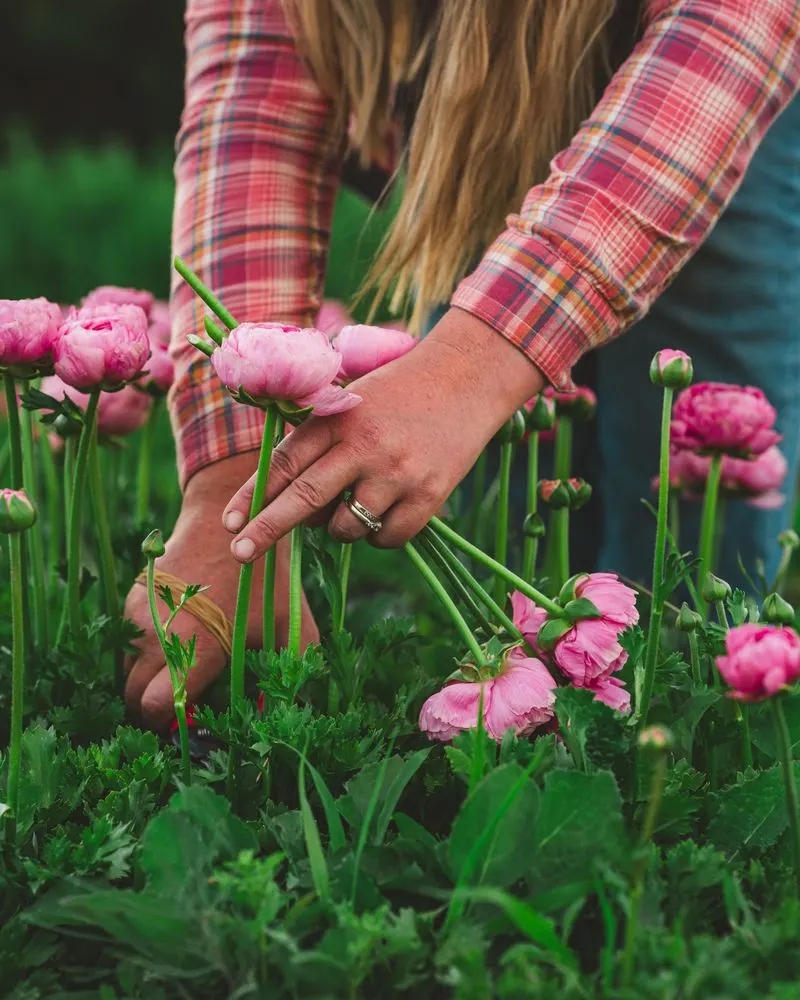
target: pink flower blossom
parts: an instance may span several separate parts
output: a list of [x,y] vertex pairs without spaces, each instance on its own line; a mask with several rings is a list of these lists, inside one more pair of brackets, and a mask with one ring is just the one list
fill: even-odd
[[151,355],[145,366],[145,374],[139,384],[141,388],[159,396],[166,394],[171,386],[174,379],[174,366],[168,350],[151,341]]
[[[97,412],[97,430],[100,437],[122,437],[133,433],[145,424],[148,418],[152,403],[152,398],[133,385],[127,385],[122,389],[113,393],[105,392],[100,394]],[[90,395],[81,392],[66,384],[57,376],[50,376],[42,380],[41,391],[59,401],[63,401],[65,396],[85,411]]]
[[613,676],[609,676],[600,681],[594,686],[589,688],[595,695],[595,700],[605,704],[614,710],[626,714],[630,713],[631,705],[631,696],[622,680]]
[[34,374],[43,367],[49,367],[51,360],[51,350],[62,316],[60,307],[41,297],[36,299],[0,300],[0,369],[10,369],[15,374],[21,375]]
[[511,596],[512,620],[514,624],[532,648],[538,652],[537,641],[538,633],[548,618],[547,612],[519,591],[514,591]]
[[527,735],[553,717],[555,682],[544,665],[537,659],[526,657],[518,648],[507,654],[503,669],[497,676],[484,681],[451,683],[425,701],[420,714],[418,727],[432,739],[449,741],[461,731],[477,728],[481,693],[483,687],[483,719],[486,732],[493,739],[499,742],[508,729],[513,729],[518,736]]
[[148,318],[154,305],[154,296],[149,291],[110,285],[108,286],[101,286],[88,293],[82,302],[83,307],[133,305],[142,309]]
[[150,353],[146,316],[140,307],[132,305],[117,306],[101,306],[72,311],[59,329],[53,345],[53,354],[56,374],[68,384],[77,389],[115,389],[136,377],[142,369]]
[[164,348],[169,347],[171,336],[171,324],[169,304],[157,299],[153,304],[150,314],[150,323],[148,334],[153,349],[157,345]]
[[223,384],[234,394],[242,390],[259,405],[268,405],[273,401],[285,401],[302,408],[313,407],[315,413],[323,416],[345,411],[358,404],[361,398],[334,384],[341,360],[340,354],[321,331],[314,329],[298,329],[275,324],[250,324],[238,326],[212,354],[212,363]]
[[325,299],[316,317],[316,328],[331,337],[339,333],[344,327],[352,324],[353,319],[346,307],[339,301]]
[[731,689],[730,697],[745,702],[762,701],[800,679],[800,638],[794,630],[784,627],[756,624],[745,624],[731,629],[726,636],[726,655],[717,657],[716,664],[722,676]]
[[418,344],[417,339],[408,333],[383,327],[360,324],[356,325],[346,326],[333,338],[333,345],[341,354],[341,366],[339,372],[339,378],[346,383],[354,380],[403,356]]
[[[770,509],[782,506],[786,498],[780,491],[788,473],[788,464],[784,455],[777,446],[773,446],[752,459],[739,459],[726,455],[722,458],[720,487],[723,495],[734,499],[743,498],[752,506]],[[704,493],[711,457],[684,450],[671,452],[670,461],[670,487],[698,500]],[[653,480],[653,489],[658,490],[658,476]]]
[[704,382],[690,386],[680,394],[674,407],[671,428],[671,441],[676,448],[708,453],[724,453],[735,457],[746,458],[759,455],[782,439],[774,428],[776,412],[760,389],[720,383]]

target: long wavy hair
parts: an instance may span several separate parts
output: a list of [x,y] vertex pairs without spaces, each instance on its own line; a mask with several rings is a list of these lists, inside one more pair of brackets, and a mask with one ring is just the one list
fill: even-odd
[[596,82],[608,60],[606,28],[615,12],[616,0],[285,0],[300,48],[320,86],[333,100],[340,126],[353,119],[352,141],[365,162],[384,151],[391,120],[396,116],[398,95],[416,90],[416,113],[404,157],[405,187],[401,205],[368,282],[382,295],[392,286],[398,303],[411,291],[415,306],[412,321],[418,321],[431,305],[447,300],[479,251],[502,231],[506,214],[519,208],[528,189],[547,176],[550,158],[567,144],[596,101]]

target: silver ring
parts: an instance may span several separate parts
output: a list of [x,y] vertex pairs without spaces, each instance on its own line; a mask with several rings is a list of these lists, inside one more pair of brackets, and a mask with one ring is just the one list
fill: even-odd
[[382,529],[382,521],[357,500],[352,493],[349,492],[344,494],[343,501],[355,517],[370,530],[377,533]]

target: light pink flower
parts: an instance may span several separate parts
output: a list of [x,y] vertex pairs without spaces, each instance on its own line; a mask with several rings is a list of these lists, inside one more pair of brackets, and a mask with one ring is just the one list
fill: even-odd
[[150,353],[146,315],[137,305],[87,307],[78,311],[73,310],[59,329],[53,345],[54,371],[68,384],[77,389],[114,389],[133,379],[142,369]]
[[314,329],[299,329],[273,324],[243,324],[233,330],[212,356],[212,364],[223,383],[234,395],[241,389],[259,405],[267,405],[272,401],[285,401],[300,407],[311,406],[318,415],[328,415],[349,409],[361,402],[359,397],[333,384],[340,366],[340,354],[321,331]]
[[155,395],[163,395],[167,393],[174,379],[174,366],[168,350],[151,340],[151,354],[144,369],[145,373],[138,385]]
[[[133,433],[145,424],[148,418],[152,403],[151,397],[133,385],[128,385],[119,391],[110,393],[104,392],[100,395],[97,412],[97,424],[98,434],[102,437],[122,437]],[[61,402],[65,396],[85,411],[90,395],[81,392],[66,384],[57,376],[50,376],[42,380],[40,391]]]
[[351,315],[345,306],[339,301],[325,299],[316,317],[316,328],[331,337],[337,334],[346,326],[352,324],[353,320]]
[[502,671],[495,677],[484,681],[451,683],[425,701],[420,714],[418,727],[432,739],[449,741],[461,731],[477,728],[481,693],[483,687],[483,719],[486,733],[498,743],[509,728],[519,735],[527,735],[553,717],[555,682],[543,664],[537,659],[527,657],[517,648],[508,654]]
[[774,695],[779,691],[800,679],[800,638],[794,630],[784,627],[756,624],[745,624],[731,629],[726,636],[726,655],[717,657],[716,664],[722,676],[731,689],[730,697],[745,702],[761,701]]
[[416,338],[405,332],[383,327],[360,324],[344,327],[333,339],[333,345],[340,353],[342,359],[338,377],[345,383],[354,380],[403,356],[419,343]]
[[671,440],[674,447],[706,453],[720,452],[737,457],[747,458],[759,455],[782,439],[774,428],[776,412],[760,389],[712,382],[704,382],[690,386],[679,395],[674,407],[671,428]]
[[[786,498],[780,491],[788,473],[788,464],[784,455],[777,446],[773,446],[752,459],[738,459],[726,455],[722,458],[720,491],[729,498],[744,498],[752,506],[768,509],[782,506]],[[711,457],[684,450],[671,452],[670,461],[670,487],[698,500],[704,493]],[[658,476],[653,480],[653,488],[658,489]]]
[[608,676],[589,689],[595,694],[595,701],[602,702],[614,710],[628,715],[631,708],[631,696],[622,680],[613,676]]
[[538,633],[548,617],[547,612],[519,591],[514,591],[511,596],[512,620],[514,624],[529,644],[538,652],[537,639]]
[[164,348],[169,347],[171,336],[171,322],[169,308],[169,303],[157,300],[153,304],[150,314],[150,323],[148,334],[153,349],[157,345]]
[[41,297],[36,299],[0,300],[0,369],[11,369],[16,375],[35,374],[41,367],[50,365],[52,345],[62,318],[61,307]]
[[148,318],[155,302],[153,294],[144,290],[108,285],[110,286],[101,286],[88,293],[82,302],[83,307],[133,305],[142,309]]

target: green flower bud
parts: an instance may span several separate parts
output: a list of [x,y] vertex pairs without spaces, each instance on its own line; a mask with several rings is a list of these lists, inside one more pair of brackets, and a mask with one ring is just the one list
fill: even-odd
[[523,526],[523,533],[526,537],[538,539],[544,537],[546,532],[543,520],[538,513],[531,513],[525,518]]
[[792,529],[787,529],[780,533],[778,537],[778,542],[780,546],[785,548],[796,549],[800,546],[800,537],[796,531]]
[[2,489],[0,493],[0,532],[7,534],[22,532],[28,529],[35,523],[37,515],[36,510],[23,490]]
[[69,417],[64,414],[59,414],[53,422],[53,427],[60,437],[65,438],[78,436],[81,432],[82,428],[81,424],[76,420]]
[[538,484],[538,496],[541,502],[556,510],[570,507],[572,502],[570,490],[567,482],[560,480],[541,480]]
[[588,502],[592,495],[592,486],[584,480],[579,478],[572,478],[567,481],[571,492],[571,502],[570,506],[572,510],[578,510]]
[[638,743],[640,748],[647,751],[662,752],[672,749],[674,741],[671,731],[666,726],[660,725],[651,725],[642,730],[638,738]]
[[526,429],[526,416],[524,410],[517,410],[513,415],[500,429],[495,436],[499,444],[517,444],[523,439]]
[[528,429],[532,432],[546,432],[552,430],[555,425],[556,417],[556,407],[555,400],[540,393],[526,404],[526,422]]
[[692,610],[686,602],[684,602],[676,619],[676,625],[679,630],[686,633],[692,632],[702,624],[702,617],[696,612]]
[[143,554],[146,558],[158,558],[164,554],[165,547],[160,529],[155,529],[148,534],[142,543],[141,550]]
[[693,377],[693,366],[691,357],[683,351],[665,349],[660,351],[653,357],[650,368],[650,379],[654,385],[676,389],[682,389],[691,384]]
[[701,595],[704,601],[708,603],[715,603],[726,600],[731,594],[731,586],[725,581],[711,573],[708,573],[702,586]]
[[762,608],[761,616],[763,621],[769,624],[778,625],[791,625],[794,621],[795,616],[794,607],[777,593],[771,593],[765,599]]

